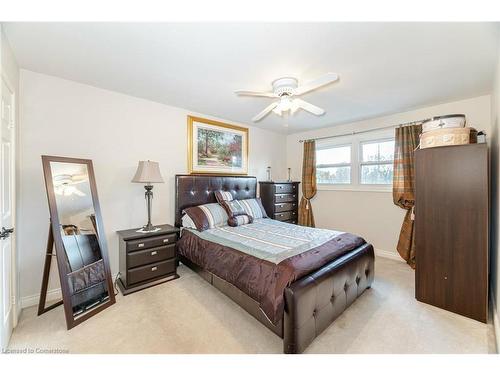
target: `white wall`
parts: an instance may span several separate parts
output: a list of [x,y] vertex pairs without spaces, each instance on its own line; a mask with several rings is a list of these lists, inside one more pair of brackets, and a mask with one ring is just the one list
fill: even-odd
[[[392,192],[340,191],[330,191],[320,190],[312,201],[313,210],[317,227],[333,228],[358,234],[364,237],[368,242],[372,243],[379,253],[399,259],[396,249],[399,232],[405,211],[392,204]],[[346,133],[355,130],[370,129],[423,119],[438,115],[457,113],[465,113],[469,125],[479,130],[484,130],[489,137],[491,130],[491,97],[487,95],[470,99],[438,105],[382,117],[312,131],[293,134],[287,137],[287,166],[292,168],[293,179],[301,180],[301,174],[303,146],[298,140]]]
[[[16,185],[19,186],[19,145],[20,141],[19,136],[19,67],[9,44],[2,29],[2,25],[0,23],[0,69],[1,75],[7,82],[9,86],[13,89],[15,97],[15,132],[16,154],[15,177]],[[17,234],[16,232],[12,237],[13,241],[14,257],[14,269],[13,269],[15,280],[13,284],[13,292],[15,299],[14,309],[18,316],[21,310],[18,305],[20,299],[19,288],[19,274],[16,270],[18,267],[18,252],[16,252]],[[14,216],[15,224],[15,228],[18,228],[18,220],[19,216],[18,214]],[[17,195],[13,198],[16,200],[16,207],[19,203],[19,198]],[[17,323],[17,316],[14,322],[15,326]]]
[[[40,156],[43,154],[87,158],[93,160],[106,235],[109,249],[112,272],[118,272],[118,243],[115,231],[142,226],[146,220],[146,210],[143,185],[130,183],[138,161],[148,159],[158,161],[166,183],[155,185],[152,218],[153,224],[174,223],[174,174],[187,172],[187,114],[208,117],[181,109],[21,69],[21,123],[22,127],[21,162],[21,172],[19,244],[21,261],[21,296],[29,303],[35,302],[40,286],[49,217]],[[282,135],[249,126],[249,174],[264,180],[266,176],[266,166],[272,166],[275,177],[285,177],[286,140]],[[58,287],[55,268],[50,288]]]
[[500,200],[499,194],[500,174],[499,170],[500,166],[500,137],[499,133],[500,121],[500,29],[499,31],[498,58],[496,72],[494,83],[494,91],[492,97],[492,126],[491,149],[491,227],[490,263],[491,275],[490,280],[491,294],[491,298],[493,302],[493,310],[497,344],[497,351],[500,351],[500,249],[499,245],[500,231]]

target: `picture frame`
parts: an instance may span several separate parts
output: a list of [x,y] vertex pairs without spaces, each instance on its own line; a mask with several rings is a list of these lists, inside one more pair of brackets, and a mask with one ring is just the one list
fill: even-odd
[[193,174],[212,174],[235,175],[248,175],[248,128],[193,116],[188,116],[187,122],[188,128],[188,173]]

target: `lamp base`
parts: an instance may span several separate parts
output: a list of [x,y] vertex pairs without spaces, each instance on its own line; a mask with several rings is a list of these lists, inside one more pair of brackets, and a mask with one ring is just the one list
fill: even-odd
[[145,226],[135,232],[142,233],[149,233],[156,232],[160,230],[161,230],[161,228],[152,226],[152,224],[149,228],[146,224]]
[[151,222],[151,202],[153,195],[153,191],[152,193],[153,186],[149,184],[144,186],[145,190],[145,197],[147,201],[148,221],[149,222],[145,225],[139,230],[136,232],[144,233],[148,233],[155,232],[160,230],[160,228],[154,227]]

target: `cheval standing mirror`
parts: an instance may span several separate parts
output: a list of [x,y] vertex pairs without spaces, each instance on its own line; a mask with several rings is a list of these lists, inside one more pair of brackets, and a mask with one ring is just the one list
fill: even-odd
[[[42,161],[50,213],[50,224],[38,312],[38,316],[62,304],[65,312],[67,328],[70,329],[116,302],[109,264],[108,255],[92,162],[92,160],[49,156],[42,156]],[[48,307],[45,307],[50,268],[54,244],[55,248],[62,294],[62,300]]]

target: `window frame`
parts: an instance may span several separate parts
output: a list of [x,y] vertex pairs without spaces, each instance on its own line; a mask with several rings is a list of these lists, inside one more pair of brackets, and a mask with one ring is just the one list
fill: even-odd
[[388,184],[368,184],[362,183],[362,166],[379,165],[393,165],[394,161],[394,157],[391,161],[363,161],[363,145],[367,144],[380,143],[390,141],[394,141],[395,137],[385,137],[381,138],[366,140],[359,140],[359,149],[358,166],[359,164],[358,173],[358,184],[361,186],[370,186],[372,187],[376,186],[381,187],[386,187],[390,186],[392,190],[392,183]]
[[316,169],[321,168],[327,168],[346,167],[350,167],[350,183],[321,183],[320,185],[317,181],[317,185],[336,186],[348,186],[352,184],[353,176],[352,172],[353,166],[352,159],[353,161],[353,145],[350,143],[341,143],[339,144],[329,144],[324,146],[316,147],[315,153],[319,150],[338,148],[345,147],[350,147],[350,163],[345,163],[323,164],[319,164],[321,165],[316,164]]
[[[384,130],[338,137],[329,139],[319,140],[316,143],[316,150],[347,146],[351,146],[351,183],[337,184],[333,184],[317,183],[317,190],[332,191],[376,192],[385,193],[392,192],[392,184],[361,184],[361,165],[376,164],[376,165],[385,164],[382,162],[362,162],[362,144],[371,143],[376,143],[393,140],[395,139],[394,129],[384,129]],[[323,163],[322,166],[330,166]],[[342,166],[340,164],[331,166]],[[394,162],[386,162],[389,164]]]

